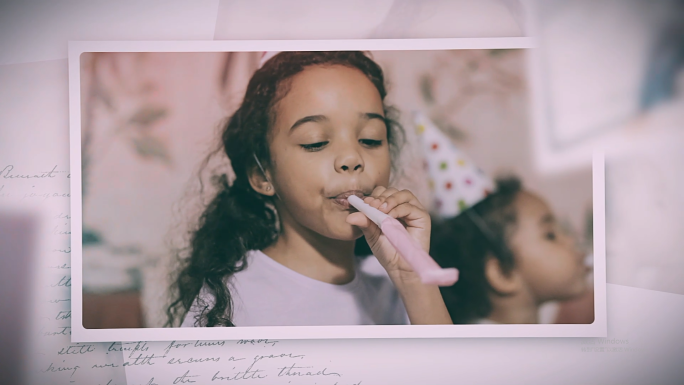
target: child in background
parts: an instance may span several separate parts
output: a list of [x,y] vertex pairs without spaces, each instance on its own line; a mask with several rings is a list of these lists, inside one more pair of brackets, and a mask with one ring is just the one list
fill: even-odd
[[576,298],[588,290],[587,275],[590,270],[585,265],[585,256],[577,249],[575,240],[561,230],[553,212],[542,198],[523,189],[519,180],[513,177],[497,179],[496,185],[461,152],[456,149],[442,133],[423,116],[418,115],[417,126],[424,144],[438,215],[433,215],[433,226],[430,253],[442,267],[454,267],[460,270],[459,280],[454,286],[441,288],[444,300],[454,323],[502,323],[511,324],[538,323],[539,309],[544,302]]
[[[188,252],[173,287],[174,300],[168,309],[168,326],[253,326],[387,324],[429,324],[452,323],[437,286],[423,285],[417,275],[397,253],[376,225],[347,204],[347,196],[356,195],[375,208],[403,221],[409,233],[427,251],[430,237],[430,217],[412,192],[388,187],[391,167],[401,129],[388,114],[383,73],[378,65],[362,52],[283,52],[268,56],[250,80],[242,104],[223,128],[220,149],[230,160],[236,178],[230,183],[226,174],[218,176],[218,192],[204,212],[192,236]],[[354,243],[364,235],[374,255],[361,263],[354,255]],[[364,266],[379,262],[387,274],[380,276],[368,273]]]
[[444,267],[457,267],[460,271],[460,280],[454,286],[442,289],[442,293],[454,323],[504,323],[509,324],[538,323],[539,307],[547,301],[568,300],[582,295],[588,288],[586,277],[590,269],[584,265],[584,255],[576,249],[574,240],[560,230],[557,221],[546,202],[536,195],[522,189],[518,178],[497,179],[497,190],[479,203],[468,209],[472,212],[444,220],[434,220],[431,247],[431,255]]

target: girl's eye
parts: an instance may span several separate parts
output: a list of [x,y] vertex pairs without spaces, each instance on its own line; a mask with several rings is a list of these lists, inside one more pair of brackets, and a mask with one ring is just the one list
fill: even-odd
[[326,145],[329,143],[326,141],[324,142],[320,142],[308,144],[304,144],[300,145],[304,150],[312,152],[320,150]]
[[556,234],[553,232],[549,232],[545,234],[545,237],[547,240],[554,241],[556,240]]
[[368,147],[378,147],[382,145],[382,140],[362,139],[358,141]]

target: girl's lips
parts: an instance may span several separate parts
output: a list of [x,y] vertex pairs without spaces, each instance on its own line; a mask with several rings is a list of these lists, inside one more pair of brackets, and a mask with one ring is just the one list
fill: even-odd
[[329,198],[335,203],[341,206],[346,209],[351,209],[349,208],[356,210],[349,203],[347,199],[350,195],[355,195],[362,199],[366,196],[361,190],[350,190],[339,194],[337,196]]

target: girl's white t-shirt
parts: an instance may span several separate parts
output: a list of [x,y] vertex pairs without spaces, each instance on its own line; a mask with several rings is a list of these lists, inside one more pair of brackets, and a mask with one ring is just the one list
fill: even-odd
[[[373,255],[356,261],[356,273],[353,281],[342,285],[330,284],[313,279],[296,272],[275,261],[260,251],[251,251],[246,255],[247,267],[229,278],[228,285],[233,301],[233,314],[232,321],[235,326],[296,326],[349,325],[381,325],[408,324],[409,320],[402,300],[386,272]],[[196,300],[180,327],[194,327],[198,316],[203,309]],[[208,289],[203,288],[199,295],[205,304],[213,305],[214,297]]]

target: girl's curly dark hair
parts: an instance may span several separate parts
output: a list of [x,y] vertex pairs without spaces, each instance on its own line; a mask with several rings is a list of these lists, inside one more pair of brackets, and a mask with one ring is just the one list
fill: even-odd
[[[488,295],[496,292],[488,282],[485,273],[485,266],[488,258],[497,258],[504,272],[509,273],[515,266],[514,254],[508,246],[508,242],[517,222],[515,209],[513,204],[516,197],[521,190],[521,181],[514,177],[496,179],[497,190],[459,216],[443,220],[433,217],[431,240],[431,256],[443,267],[456,267],[459,271],[459,279],[454,286],[440,288],[443,297],[454,324],[465,324],[488,316],[493,308]],[[481,228],[473,219],[473,215],[478,215],[486,228]]]
[[[275,119],[274,108],[278,101],[287,94],[292,78],[310,66],[329,66],[340,65],[359,70],[371,81],[378,91],[384,105],[388,139],[391,155],[395,158],[404,139],[403,129],[393,117],[396,111],[384,104],[386,95],[384,75],[380,67],[363,52],[353,51],[334,52],[281,52],[269,60],[253,74],[240,107],[228,120],[222,130],[220,151],[226,152],[236,178],[231,182],[226,174],[216,175],[213,179],[218,192],[200,216],[197,227],[190,235],[187,258],[183,258],[171,288],[172,301],[167,310],[167,326],[176,326],[181,323],[196,299],[205,310],[195,319],[195,326],[235,326],[232,322],[232,298],[227,286],[227,278],[246,267],[245,255],[250,250],[261,250],[276,242],[278,235],[277,214],[272,203],[273,198],[259,194],[250,187],[248,176],[257,167],[255,156],[266,169],[270,166],[269,139],[270,129]],[[197,296],[203,287],[211,291],[215,300],[208,304]]]

